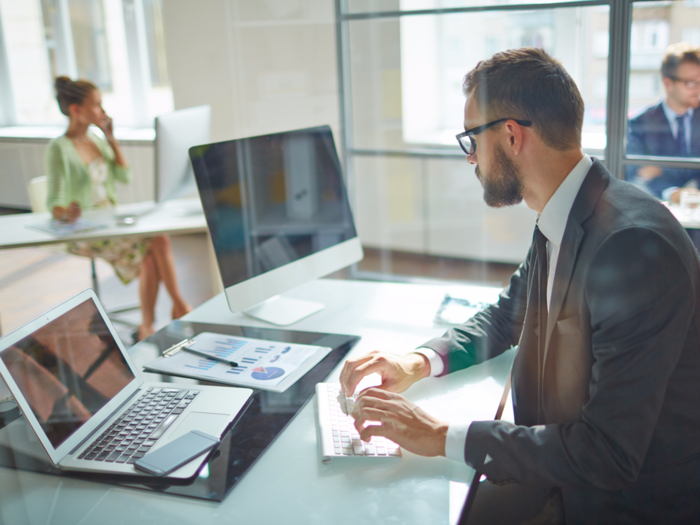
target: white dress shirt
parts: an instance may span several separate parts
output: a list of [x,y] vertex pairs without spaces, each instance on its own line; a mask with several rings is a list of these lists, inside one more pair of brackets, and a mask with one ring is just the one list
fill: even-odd
[[[547,308],[549,309],[559,253],[568,219],[573,203],[586,176],[592,165],[592,159],[585,153],[583,157],[567,176],[549,200],[537,220],[537,224],[543,234],[547,239],[548,262],[547,297]],[[445,450],[447,458],[464,463],[465,459],[464,455],[467,435],[470,423],[457,423],[449,425],[446,439]],[[431,349],[422,347],[416,351],[426,356],[431,366],[431,377],[441,374],[444,369],[443,361],[438,353]]]

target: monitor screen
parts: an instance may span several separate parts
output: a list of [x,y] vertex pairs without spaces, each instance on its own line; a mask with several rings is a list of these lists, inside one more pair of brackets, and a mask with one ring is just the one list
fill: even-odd
[[[260,283],[250,300],[248,306],[307,281],[337,270],[361,259],[361,252],[331,131],[328,126],[323,126],[193,147],[190,151],[193,168],[223,283],[226,290],[243,282]],[[339,247],[352,240],[356,243],[352,255],[343,253],[328,265],[325,257],[315,258],[318,254],[332,254],[335,247]],[[229,303],[234,311],[233,300],[244,310],[241,293],[251,291],[252,284],[236,297],[229,293]],[[265,288],[265,283],[257,278],[266,275],[278,276],[272,288]],[[286,273],[279,272],[283,268],[290,268]]]
[[89,299],[48,323],[1,352],[0,357],[38,420],[52,445],[56,448],[85,423],[133,380],[134,376],[122,353],[93,301]]

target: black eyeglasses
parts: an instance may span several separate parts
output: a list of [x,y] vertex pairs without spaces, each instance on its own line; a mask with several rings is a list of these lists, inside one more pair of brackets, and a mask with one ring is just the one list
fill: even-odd
[[693,90],[700,88],[700,81],[685,80],[677,77],[667,77],[669,78],[675,82],[678,82],[684,84],[688,89]]
[[480,134],[491,127],[508,120],[512,120],[522,126],[528,127],[532,125],[532,122],[527,120],[522,120],[510,118],[503,118],[471,129],[456,135],[456,138],[461,148],[465,153],[467,155],[474,155],[476,148],[476,142],[474,136]]

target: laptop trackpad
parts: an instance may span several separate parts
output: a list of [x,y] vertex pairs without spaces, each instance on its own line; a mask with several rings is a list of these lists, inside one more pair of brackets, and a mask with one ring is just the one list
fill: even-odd
[[225,414],[202,412],[191,412],[174,430],[168,439],[170,441],[192,430],[198,430],[220,439],[222,432],[230,419],[230,414]]

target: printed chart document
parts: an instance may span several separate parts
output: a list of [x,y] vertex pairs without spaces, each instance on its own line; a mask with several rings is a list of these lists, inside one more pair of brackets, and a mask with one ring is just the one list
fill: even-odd
[[78,218],[75,222],[69,223],[53,219],[33,224],[26,225],[25,227],[48,233],[56,237],[61,237],[95,229],[107,227],[107,224],[83,218]]
[[[282,392],[314,366],[332,350],[328,347],[286,343],[205,332],[201,332],[180,350],[171,355],[165,355],[144,366],[144,370],[148,371],[188,377],[222,383],[256,388],[278,392]],[[232,366],[230,362],[235,362],[237,366]]]

